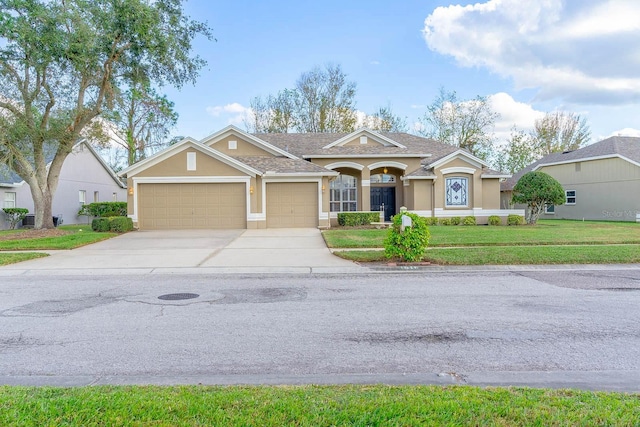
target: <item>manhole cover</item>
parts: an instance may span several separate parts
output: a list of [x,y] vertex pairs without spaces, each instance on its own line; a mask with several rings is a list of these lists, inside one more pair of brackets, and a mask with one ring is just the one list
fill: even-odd
[[184,300],[198,298],[199,296],[198,294],[192,293],[174,293],[172,294],[167,294],[159,296],[158,299],[163,300],[169,300],[173,301],[178,300]]

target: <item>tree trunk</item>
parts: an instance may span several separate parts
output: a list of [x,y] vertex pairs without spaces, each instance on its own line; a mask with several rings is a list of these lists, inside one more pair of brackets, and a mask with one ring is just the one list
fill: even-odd
[[34,229],[52,229],[54,228],[52,212],[52,196],[48,189],[41,191],[39,189],[32,186],[31,189],[32,197],[34,202],[35,218],[35,222]]

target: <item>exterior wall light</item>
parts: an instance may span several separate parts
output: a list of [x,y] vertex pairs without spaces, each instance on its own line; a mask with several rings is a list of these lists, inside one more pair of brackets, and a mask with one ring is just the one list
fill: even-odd
[[252,186],[251,185],[249,189],[251,195],[252,194],[254,193],[254,187]]
[[129,187],[128,189],[128,193],[129,195],[133,195],[134,194],[134,190],[133,187]]

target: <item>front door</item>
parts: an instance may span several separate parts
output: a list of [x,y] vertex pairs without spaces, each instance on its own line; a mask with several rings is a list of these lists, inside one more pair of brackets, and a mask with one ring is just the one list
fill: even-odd
[[383,206],[384,209],[384,220],[390,222],[391,216],[395,214],[395,187],[370,187],[370,202],[372,211],[380,211]]

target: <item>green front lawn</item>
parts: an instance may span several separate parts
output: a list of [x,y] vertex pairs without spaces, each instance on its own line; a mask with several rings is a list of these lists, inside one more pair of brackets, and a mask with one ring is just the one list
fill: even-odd
[[30,252],[25,252],[21,253],[0,253],[0,266],[29,260],[48,256],[49,255],[44,253]]
[[[482,247],[437,248],[427,249],[424,260],[441,265],[509,265],[538,264],[603,264],[626,263],[640,263],[640,245],[583,245],[581,246],[504,246]],[[375,262],[388,261],[383,250],[354,250],[352,251],[338,251],[333,254],[355,262]]]
[[[57,250],[72,249],[114,237],[118,233],[94,232],[89,225],[70,225],[57,228],[67,233],[63,235],[43,237],[5,240],[0,239],[0,251],[23,250]],[[4,234],[13,234],[23,232],[27,230],[8,230],[6,231],[0,231],[0,237]]]
[[[640,244],[640,224],[624,222],[573,221],[565,220],[540,220],[536,226],[429,226],[431,236],[429,246],[507,246],[520,245],[615,244],[629,243]],[[378,248],[383,247],[383,242],[387,233],[387,229],[345,229],[335,228],[322,232],[327,244],[330,248]]]
[[631,394],[549,389],[416,386],[354,385],[350,386],[262,386],[207,387],[199,386],[167,387],[135,386],[102,386],[75,388],[0,387],[0,425],[51,426],[142,425],[175,426],[215,425],[224,426],[339,426],[488,425],[511,426],[591,425],[634,426],[640,418],[640,394]]

